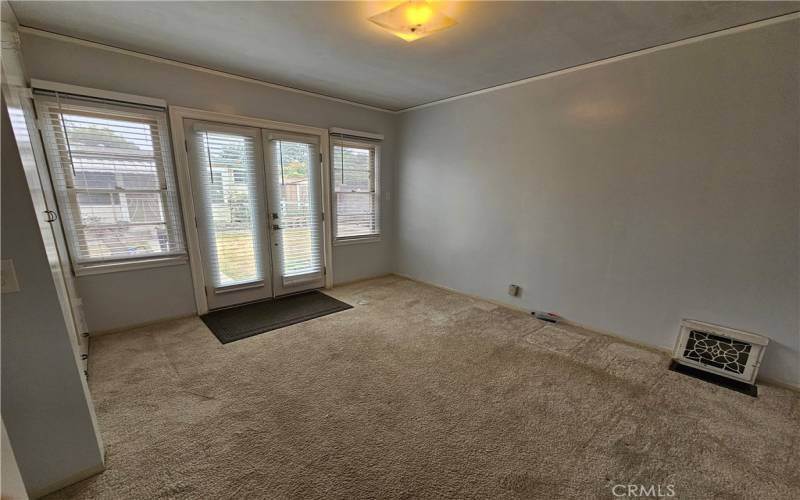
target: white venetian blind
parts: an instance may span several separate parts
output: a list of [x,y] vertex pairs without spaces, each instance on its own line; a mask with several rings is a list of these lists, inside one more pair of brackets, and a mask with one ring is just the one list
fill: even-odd
[[178,201],[165,114],[164,110],[138,108],[130,106],[37,95],[36,101],[51,174],[75,269],[108,262],[182,255],[185,249],[180,223]]
[[284,285],[319,278],[323,273],[322,252],[322,213],[319,189],[320,184],[316,165],[319,161],[318,145],[311,139],[305,140],[291,136],[269,135],[272,192],[270,198],[271,212],[278,215],[276,221],[280,229],[274,232],[274,237],[280,238],[280,268]]
[[379,221],[379,194],[377,164],[378,145],[371,143],[333,137],[333,149],[332,172],[333,177],[335,212],[334,230],[336,238],[340,240],[351,238],[372,237],[380,234]]
[[200,187],[198,213],[200,220],[199,228],[205,241],[206,259],[215,289],[262,282],[264,278],[263,245],[264,238],[259,211],[259,194],[263,187],[263,182],[258,174],[257,136],[206,129],[199,124],[194,127],[190,140],[193,160],[192,173]]

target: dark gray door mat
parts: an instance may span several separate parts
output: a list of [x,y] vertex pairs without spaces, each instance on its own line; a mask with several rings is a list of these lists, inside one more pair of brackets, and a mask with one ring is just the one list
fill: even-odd
[[305,293],[214,311],[202,316],[202,320],[222,344],[240,340],[255,335],[352,308],[352,306],[318,291],[313,291]]

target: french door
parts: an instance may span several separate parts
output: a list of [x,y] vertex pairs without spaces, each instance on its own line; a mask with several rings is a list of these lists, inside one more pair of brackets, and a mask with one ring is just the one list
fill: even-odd
[[320,287],[324,284],[321,184],[318,137],[287,134],[250,127],[242,127],[205,121],[185,120],[189,167],[207,301],[210,310]]
[[318,137],[283,133],[276,131],[264,131],[265,149],[268,153],[269,206],[271,222],[273,285],[275,296],[324,286],[324,270],[322,254],[323,237],[321,195],[321,167]]

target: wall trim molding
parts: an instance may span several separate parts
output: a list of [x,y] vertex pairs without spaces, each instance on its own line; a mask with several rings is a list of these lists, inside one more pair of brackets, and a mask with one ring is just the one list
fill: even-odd
[[198,317],[197,313],[191,313],[193,314],[188,314],[166,317],[149,321],[133,324],[128,326],[124,326],[107,329],[87,332],[90,339],[103,336],[126,332],[130,330],[134,330],[142,328],[149,327],[164,323]]
[[333,283],[335,284],[330,288],[334,290],[337,288],[348,286],[360,283],[394,276],[395,277],[404,277],[392,272],[388,272],[390,273],[386,273],[374,276],[350,280],[339,283]]
[[720,30],[642,49],[585,63],[498,85],[462,94],[399,110],[395,114],[400,114],[454,101],[501,90],[549,78],[563,75],[578,71],[625,60],[661,51],[747,31],[794,20],[800,19],[800,12],[795,12]]
[[[662,353],[671,357],[672,353],[672,348],[667,346],[662,346],[646,343],[612,332],[562,318],[561,323],[584,330],[595,335],[602,335],[614,338],[631,345],[651,351]],[[493,304],[502,307],[531,315],[531,310],[525,308],[519,305],[511,304],[464,292],[398,272],[394,272],[392,275],[473,299]],[[789,382],[782,381],[772,378],[759,375],[756,382],[794,391],[800,393],[800,385],[796,385]]]
[[23,25],[19,25],[18,31],[22,33],[61,41],[78,45],[107,51],[165,64],[227,78],[303,95],[340,103],[380,112],[394,114],[398,112],[383,108],[369,105],[345,99],[274,83],[254,78],[183,62],[171,59],[104,44]]
[[93,476],[101,473],[105,471],[105,465],[99,465],[101,466],[91,467],[83,470],[75,474],[40,489],[31,491],[28,493],[31,498],[40,498],[54,492],[73,484]]
[[800,19],[800,11],[789,13],[712,32],[625,53],[570,67],[461,94],[398,110],[392,110],[278,84],[236,74],[126,49],[23,25],[19,25],[18,32],[117,53],[214,75],[260,85],[272,88],[350,105],[389,114],[400,114],[421,109],[533,82],[542,79],[554,77],[585,69],[591,68],[694,43]]

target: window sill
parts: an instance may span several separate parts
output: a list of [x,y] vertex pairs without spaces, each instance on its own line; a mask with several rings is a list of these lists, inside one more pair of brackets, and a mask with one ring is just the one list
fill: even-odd
[[75,276],[85,276],[137,270],[179,265],[188,263],[188,259],[186,255],[179,255],[170,257],[141,259],[118,262],[91,264],[79,266],[75,266]]
[[335,239],[333,242],[333,246],[345,246],[359,244],[375,243],[381,241],[380,235],[375,236],[371,236],[359,237],[340,239]]

